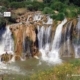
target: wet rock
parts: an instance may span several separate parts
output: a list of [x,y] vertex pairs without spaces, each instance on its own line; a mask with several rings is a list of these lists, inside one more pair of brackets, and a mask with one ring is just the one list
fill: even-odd
[[[35,28],[33,24],[25,23],[21,23],[23,24],[15,24],[10,27],[10,29],[13,35],[14,39],[15,47],[14,45],[15,49],[15,55],[22,56],[23,50],[23,42],[24,44],[23,40],[25,40],[27,38],[29,38],[29,41],[33,43],[36,41],[36,37]],[[31,43],[29,47],[32,45]],[[26,41],[27,41],[28,40],[26,40]]]
[[20,61],[21,59],[22,58],[18,55],[15,55],[15,61]]
[[14,39],[15,47],[14,45],[15,50],[14,50],[16,55],[17,55],[21,56],[22,54],[22,49],[23,41],[23,37],[24,25],[20,24],[14,24],[16,25],[12,25],[10,28],[10,29],[12,32]]
[[1,61],[3,62],[7,62],[11,60],[13,56],[12,54],[4,53],[6,54],[2,54],[1,57]]
[[59,53],[60,51],[60,56],[63,57],[69,57],[74,58],[75,57],[75,53],[73,44],[71,44],[71,42],[66,41],[66,43],[65,41],[61,47],[60,46],[60,50]]
[[46,23],[48,21],[47,16],[43,16],[41,19],[42,21]]

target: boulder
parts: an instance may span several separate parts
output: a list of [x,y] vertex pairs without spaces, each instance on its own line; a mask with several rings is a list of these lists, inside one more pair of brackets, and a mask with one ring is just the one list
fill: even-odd
[[1,58],[2,63],[3,62],[7,62],[11,60],[13,56],[12,54],[8,54],[7,52],[3,54],[0,56]]

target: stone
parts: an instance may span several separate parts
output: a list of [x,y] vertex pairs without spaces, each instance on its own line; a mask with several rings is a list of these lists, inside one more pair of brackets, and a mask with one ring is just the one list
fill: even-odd
[[1,61],[3,62],[7,62],[11,60],[13,56],[13,55],[9,53],[9,55],[7,52],[1,55]]
[[15,61],[20,61],[21,59],[22,58],[18,55],[15,55]]

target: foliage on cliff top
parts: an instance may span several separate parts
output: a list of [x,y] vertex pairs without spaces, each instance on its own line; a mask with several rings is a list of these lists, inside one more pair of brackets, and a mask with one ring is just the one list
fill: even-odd
[[[77,17],[78,14],[80,14],[80,1],[78,0],[43,0],[43,2],[39,2],[36,0],[0,0],[0,5],[5,6],[7,8],[15,9],[20,8],[25,8],[31,11],[35,11],[39,10],[44,12],[42,13],[49,14],[53,15],[52,19],[54,16],[56,19],[57,20],[63,20],[64,18],[64,14],[66,18],[67,17],[72,18]],[[54,11],[58,11],[59,14],[57,16],[56,13],[55,14]]]

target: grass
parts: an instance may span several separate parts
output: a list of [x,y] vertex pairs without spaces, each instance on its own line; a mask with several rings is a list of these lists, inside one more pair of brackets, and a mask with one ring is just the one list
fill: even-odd
[[29,75],[25,74],[27,75],[14,75],[10,74],[6,75],[3,75],[3,80],[79,80],[80,78],[80,59],[72,59],[71,61],[71,59],[59,65],[56,65],[52,67],[50,67],[46,69],[42,70],[37,70],[39,71],[32,73],[34,74]]
[[71,60],[73,61],[66,62],[60,65],[58,65],[54,67],[47,70],[41,71],[37,73],[32,75],[30,78],[30,80],[79,80],[80,76],[78,76],[80,73],[79,69],[80,65],[80,60],[76,59],[77,60]]

